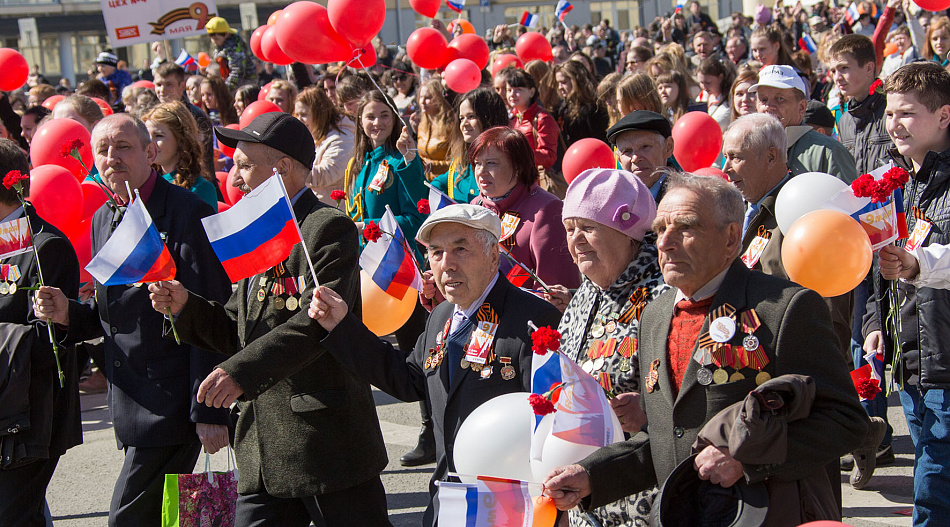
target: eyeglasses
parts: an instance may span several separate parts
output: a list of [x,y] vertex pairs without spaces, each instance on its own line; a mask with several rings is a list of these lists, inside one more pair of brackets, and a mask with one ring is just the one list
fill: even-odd
[[392,81],[395,82],[400,82],[405,80],[409,77],[408,76],[403,74],[404,75],[393,75],[392,77]]

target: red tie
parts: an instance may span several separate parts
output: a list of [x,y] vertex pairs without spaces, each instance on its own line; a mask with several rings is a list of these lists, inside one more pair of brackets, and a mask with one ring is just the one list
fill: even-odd
[[692,357],[695,345],[707,314],[714,298],[710,297],[706,299],[696,302],[686,299],[681,300],[676,304],[671,322],[667,345],[668,363],[670,367],[671,381],[675,388],[676,394],[680,390],[686,370]]

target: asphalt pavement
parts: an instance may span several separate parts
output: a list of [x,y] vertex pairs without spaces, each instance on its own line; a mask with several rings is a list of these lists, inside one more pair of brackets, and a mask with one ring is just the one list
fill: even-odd
[[[55,527],[97,527],[106,525],[109,504],[114,482],[122,463],[122,453],[117,450],[104,394],[82,395],[84,443],[68,451],[61,460],[51,483],[47,496]],[[864,491],[853,491],[847,481],[847,474],[842,474],[845,523],[856,527],[911,526],[913,449],[895,393],[891,399],[889,418],[895,429],[894,446],[897,460],[894,465],[879,468]],[[395,527],[419,526],[427,500],[427,483],[434,465],[411,468],[400,467],[398,458],[415,445],[419,429],[418,403],[403,403],[374,390],[378,413],[390,460],[382,478],[386,490],[391,521]],[[223,451],[211,456],[212,470],[227,470],[227,457]],[[205,464],[199,459],[199,472]]]

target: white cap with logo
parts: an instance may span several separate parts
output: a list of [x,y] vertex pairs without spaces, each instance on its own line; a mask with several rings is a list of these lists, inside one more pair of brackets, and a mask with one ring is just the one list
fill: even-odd
[[807,91],[804,82],[797,72],[791,66],[783,65],[771,65],[763,68],[759,73],[759,81],[748,90],[751,92],[756,92],[759,86],[767,86],[782,89],[796,89],[807,95]]

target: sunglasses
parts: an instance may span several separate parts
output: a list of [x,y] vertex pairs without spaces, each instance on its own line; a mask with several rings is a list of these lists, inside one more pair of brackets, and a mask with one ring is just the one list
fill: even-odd
[[398,82],[406,80],[409,77],[406,75],[393,75],[392,77],[392,81],[394,82]]

